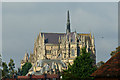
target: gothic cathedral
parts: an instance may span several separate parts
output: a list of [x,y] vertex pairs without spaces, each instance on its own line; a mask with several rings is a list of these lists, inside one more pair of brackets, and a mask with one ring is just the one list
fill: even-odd
[[62,71],[62,70],[67,68],[68,63],[73,64],[74,59],[78,56],[82,54],[79,53],[81,52],[81,48],[86,47],[86,51],[89,52],[91,52],[91,56],[95,61],[96,64],[96,55],[94,39],[94,34],[92,37],[91,33],[86,33],[88,34],[82,33],[77,33],[76,31],[72,32],[70,28],[70,19],[69,10],[67,13],[67,22],[66,33],[48,33],[40,32],[37,38],[34,43],[34,49],[32,54],[31,52],[29,57],[28,53],[25,53],[25,56],[23,60],[21,60],[21,68],[26,62],[30,62],[32,64],[32,68],[29,70],[29,74],[38,74],[49,73],[51,74],[56,73],[57,70]]

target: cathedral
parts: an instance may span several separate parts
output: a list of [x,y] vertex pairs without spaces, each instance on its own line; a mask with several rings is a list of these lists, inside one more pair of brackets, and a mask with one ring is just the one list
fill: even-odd
[[32,64],[32,68],[30,69],[28,73],[31,74],[39,74],[48,73],[53,74],[51,73],[56,73],[56,71],[63,71],[61,70],[66,69],[69,63],[72,64],[73,64],[74,60],[77,56],[81,55],[81,48],[86,47],[86,51],[89,52],[91,52],[91,58],[93,58],[95,62],[93,63],[96,63],[96,55],[94,39],[94,35],[91,35],[91,33],[77,33],[76,31],[72,32],[70,28],[70,18],[69,11],[67,11],[67,19],[66,32],[64,33],[48,33],[40,32],[37,38],[34,42],[34,46],[33,53],[29,53],[31,54],[29,56],[28,53],[25,53],[25,56],[23,60],[21,60],[21,68],[26,62],[30,62]]

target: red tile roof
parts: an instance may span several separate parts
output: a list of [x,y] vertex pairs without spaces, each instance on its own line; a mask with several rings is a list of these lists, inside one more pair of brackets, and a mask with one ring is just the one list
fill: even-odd
[[32,78],[36,79],[45,78],[45,76],[43,75],[33,75]]
[[29,79],[29,77],[27,76],[18,76],[18,79]]
[[113,56],[104,64],[93,73],[92,72],[91,76],[98,77],[120,77],[120,52],[118,52]]
[[47,77],[48,78],[59,78],[59,75],[53,74],[52,75],[52,76],[48,74]]
[[[40,79],[45,78],[45,75],[32,75],[31,78],[34,79]],[[47,74],[46,77],[49,78],[59,78],[59,75],[57,74]],[[18,79],[29,79],[30,78],[30,74],[29,76],[18,76]]]

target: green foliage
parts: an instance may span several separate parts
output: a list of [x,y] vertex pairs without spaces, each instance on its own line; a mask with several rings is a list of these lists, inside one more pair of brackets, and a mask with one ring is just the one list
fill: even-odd
[[8,76],[8,71],[9,73],[8,67],[6,63],[7,62],[2,62],[2,68],[3,66],[2,75],[3,79],[4,78]]
[[18,70],[17,75],[21,76],[22,75],[22,71],[19,67]]
[[14,59],[10,59],[10,61],[8,65],[9,67],[10,78],[12,78],[15,72],[14,67],[15,69],[15,64],[13,60]]
[[103,61],[101,61],[97,63],[97,66],[98,68],[102,66],[105,62]]
[[64,71],[62,77],[63,75],[63,80],[71,80],[69,79],[76,80],[87,80],[85,79],[89,80],[93,78],[88,77],[97,69],[95,65],[94,67],[93,64],[94,60],[92,59],[91,59],[90,55],[91,54],[86,52],[86,48],[83,48],[80,56],[79,56],[74,60],[74,64],[73,65],[69,65],[67,70]]
[[28,62],[26,62],[22,67],[22,75],[25,76],[28,72],[29,70],[32,66],[32,64]]
[[[15,68],[15,64],[14,62],[13,59],[10,59],[10,62],[8,63],[8,66],[7,65],[6,62],[2,62],[2,67],[3,69],[2,69],[2,78],[12,78],[13,77],[13,75],[16,75],[17,71],[13,69]],[[9,67],[8,67],[9,66]]]

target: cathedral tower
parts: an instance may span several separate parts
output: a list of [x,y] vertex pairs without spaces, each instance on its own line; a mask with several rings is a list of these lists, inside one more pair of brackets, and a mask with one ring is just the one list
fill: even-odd
[[67,27],[66,32],[67,34],[71,32],[70,27],[70,19],[69,15],[69,11],[68,9],[67,16]]

